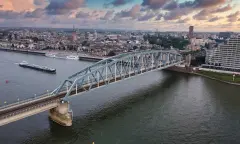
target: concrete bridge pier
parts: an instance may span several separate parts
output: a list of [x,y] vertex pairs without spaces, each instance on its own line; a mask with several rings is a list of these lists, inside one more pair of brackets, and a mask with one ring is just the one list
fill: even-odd
[[69,107],[69,103],[68,101],[64,101],[62,100],[57,107],[49,110],[49,115],[50,119],[59,124],[62,126],[71,126],[72,124],[72,116],[73,118],[72,112]]

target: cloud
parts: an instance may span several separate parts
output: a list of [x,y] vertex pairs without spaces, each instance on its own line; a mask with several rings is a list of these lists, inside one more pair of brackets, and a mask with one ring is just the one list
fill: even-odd
[[34,0],[34,4],[38,6],[40,6],[44,5],[49,1],[47,0]]
[[183,9],[176,9],[171,11],[167,13],[163,16],[165,20],[173,20],[180,19],[182,16],[190,14],[190,12],[193,10],[185,8]]
[[114,0],[108,3],[105,3],[104,6],[109,7],[107,6],[112,6],[117,7],[125,5],[133,1],[134,0]]
[[46,8],[47,13],[50,15],[63,15],[68,13],[72,11],[73,10],[75,10],[85,5],[85,0],[62,0],[64,1],[56,0],[50,0],[50,2],[48,6]]
[[233,8],[229,5],[227,5],[227,6],[215,8],[213,9],[204,9],[202,10],[198,13],[193,16],[194,19],[197,20],[206,20],[210,18],[210,16],[211,18],[213,14],[225,12],[230,10]]
[[105,16],[99,19],[103,20],[110,20],[113,16],[115,11],[114,10],[110,10],[108,11],[107,11],[105,15],[103,15]]
[[28,11],[33,10],[35,9],[35,5],[33,4],[33,0],[0,0],[0,5],[2,5],[2,8],[1,9],[6,10],[19,11],[17,12],[24,11]]
[[168,10],[173,10],[177,8],[178,8],[178,4],[177,1],[173,0],[171,1],[164,6],[163,9]]
[[3,8],[3,5],[0,5],[0,8]]
[[190,19],[191,18],[186,18],[184,19],[180,19],[176,22],[179,23],[187,23]]
[[82,19],[90,18],[92,16],[90,14],[86,12],[87,13],[81,11],[76,14],[76,18],[84,18]]
[[23,13],[21,12],[17,12],[10,10],[5,11],[1,10],[0,11],[0,18],[5,19],[17,19],[23,16]]
[[151,9],[159,9],[163,7],[163,6],[169,2],[169,0],[143,0],[142,5],[143,6],[145,6]]
[[225,12],[231,10],[232,10],[232,6],[228,5],[227,6],[218,8],[212,12],[217,13]]
[[211,14],[211,11],[205,9],[201,11],[192,17],[194,18],[192,19],[199,20],[204,20],[208,19]]
[[157,21],[161,20],[163,16],[164,15],[160,13],[160,15],[159,13],[155,19]]
[[44,9],[39,8],[31,12],[26,12],[25,15],[26,18],[39,18],[43,17],[45,13]]
[[173,10],[179,8],[190,8],[194,9],[207,8],[213,7],[220,6],[229,2],[229,0],[201,0],[187,1],[180,3],[176,0],[143,0],[142,5],[143,6],[148,7],[150,9],[154,9],[154,10],[158,9]]
[[229,2],[229,0],[196,0],[192,1],[187,1],[179,4],[180,7],[183,8],[187,7],[190,8],[188,7],[195,8],[207,8],[214,7],[225,4]]
[[155,13],[151,11],[150,11],[146,13],[145,14],[138,17],[138,21],[147,21],[155,17],[156,15],[157,17],[157,13]]
[[[142,5],[145,11],[153,9],[154,11],[159,10],[164,10],[163,15],[164,19],[167,20],[172,20],[181,19],[182,17],[183,16],[188,15],[194,12],[194,11],[198,11],[201,10],[201,11],[192,17],[196,20],[205,20],[209,18],[213,14],[224,12],[231,10],[232,8],[229,3],[230,3],[230,0],[195,0],[191,1],[189,0],[184,2],[180,2],[177,0],[143,0]],[[159,21],[162,17],[160,14],[160,16],[155,19]],[[224,5],[228,3],[228,5]]]
[[240,11],[238,11],[234,13],[227,16],[229,22],[236,22],[238,19],[239,14],[240,16]]
[[129,10],[122,10],[121,12],[117,13],[116,12],[115,19],[130,17],[134,19],[137,18],[138,14],[139,15],[141,7],[140,5],[136,5],[134,6]]
[[208,20],[208,22],[214,22],[219,20],[223,17],[219,17],[218,16],[214,17]]

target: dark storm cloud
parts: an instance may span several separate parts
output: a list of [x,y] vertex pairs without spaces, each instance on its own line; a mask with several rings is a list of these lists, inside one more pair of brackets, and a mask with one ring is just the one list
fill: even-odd
[[85,5],[85,0],[50,0],[50,2],[48,6],[46,8],[47,13],[50,15],[61,15],[66,14]]
[[104,4],[104,6],[109,7],[107,6],[112,6],[116,7],[125,5],[133,1],[134,0],[114,0],[110,2]]

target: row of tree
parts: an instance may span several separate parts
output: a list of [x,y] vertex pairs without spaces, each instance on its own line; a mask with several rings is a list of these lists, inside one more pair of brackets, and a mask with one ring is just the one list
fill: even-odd
[[186,46],[190,44],[189,40],[185,39],[183,38],[185,37],[178,37],[168,36],[158,35],[160,34],[156,35],[152,35],[146,34],[147,35],[143,35],[145,36],[143,37],[145,41],[149,41],[150,44],[153,44],[158,45],[165,48],[172,48],[170,47],[176,48],[182,50],[186,48]]

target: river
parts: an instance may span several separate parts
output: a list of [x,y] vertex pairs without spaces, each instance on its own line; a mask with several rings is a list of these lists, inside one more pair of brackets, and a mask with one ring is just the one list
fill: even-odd
[[[197,144],[215,144],[240,143],[240,102],[239,87],[226,84],[200,77],[174,72],[159,71],[147,73],[121,82],[112,84],[106,87],[100,88],[78,96],[71,99],[71,107],[73,111],[73,127],[62,127],[48,119],[48,112],[44,112],[4,126],[0,127],[0,143],[5,144],[92,144],[93,141],[96,144]],[[70,60],[48,58],[41,56],[37,56],[0,51],[0,104],[3,105],[5,101],[9,103],[17,100],[32,97],[36,94],[44,93],[55,88],[66,78],[72,74],[92,64],[93,63]],[[49,66],[57,69],[57,74],[53,75],[19,67],[16,63],[24,60],[36,64]]]

